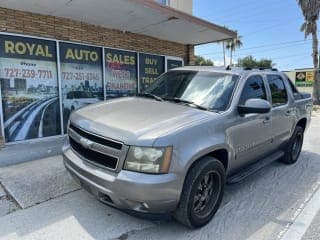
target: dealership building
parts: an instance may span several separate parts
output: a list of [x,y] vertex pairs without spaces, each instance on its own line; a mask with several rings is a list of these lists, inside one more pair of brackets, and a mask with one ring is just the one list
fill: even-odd
[[0,99],[0,145],[49,137],[63,135],[70,113],[74,110],[89,104],[117,97],[133,95],[144,90],[162,73],[178,66],[194,64],[194,46],[234,38],[237,33],[192,15],[192,0],[166,0],[162,1],[140,0],[53,0],[2,0],[0,4]]

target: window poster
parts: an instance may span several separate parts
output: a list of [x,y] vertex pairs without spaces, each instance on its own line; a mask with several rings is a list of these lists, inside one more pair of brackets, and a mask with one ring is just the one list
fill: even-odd
[[106,64],[105,62],[106,76],[106,97],[107,99],[124,96],[129,96],[134,95],[137,91],[137,54],[134,52],[125,51],[121,50],[109,49],[105,48],[105,58]]
[[175,68],[182,67],[183,63],[183,61],[181,60],[172,59],[168,58],[167,61],[167,69],[168,71]]
[[140,80],[139,78],[140,84],[140,91],[142,92],[148,88],[154,81],[160,75],[165,71],[164,64],[164,58],[163,56],[155,55],[140,53],[139,56],[139,66]]
[[72,111],[96,102],[103,100],[103,81],[102,58],[102,48],[84,45],[65,43],[59,43],[60,51],[60,68],[61,74],[62,96],[64,131],[66,131],[67,122]]
[[[2,127],[3,125],[2,120],[3,122],[2,107],[2,102],[0,102],[0,146],[1,148],[4,144],[4,139],[2,129],[3,129]],[[0,83],[0,99],[2,99],[1,94],[1,80]]]
[[3,117],[5,137],[7,142],[12,142],[16,141],[57,135],[61,133],[58,86],[56,55],[56,43],[52,41],[16,36],[0,35],[0,75],[2,98]]

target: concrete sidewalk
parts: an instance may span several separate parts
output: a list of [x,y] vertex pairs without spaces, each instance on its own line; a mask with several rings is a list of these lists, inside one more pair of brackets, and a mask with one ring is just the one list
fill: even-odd
[[22,208],[27,208],[73,191],[80,189],[80,186],[74,182],[70,175],[66,170],[62,162],[62,155],[55,156],[43,159],[15,165],[4,168],[0,168],[0,182],[8,193],[18,204]]
[[48,157],[53,156],[60,154],[65,137],[58,136],[56,137],[45,138],[43,139],[32,140],[29,142],[19,142],[10,144],[0,149],[0,168],[3,167],[17,164],[34,160]]

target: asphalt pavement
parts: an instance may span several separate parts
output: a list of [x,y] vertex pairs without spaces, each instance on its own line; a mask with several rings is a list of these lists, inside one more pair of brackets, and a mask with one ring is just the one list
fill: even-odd
[[272,163],[239,183],[226,186],[225,195],[221,206],[214,219],[206,226],[200,229],[192,230],[188,229],[167,217],[160,217],[152,220],[148,217],[139,217],[107,206],[99,202],[84,190],[78,188],[63,167],[60,155],[6,167],[0,168],[0,181],[4,189],[0,198],[0,239],[118,239],[122,240],[131,239],[217,239],[240,240],[244,239],[259,240],[284,240],[289,236],[296,236],[292,240],[311,240],[320,239],[320,217],[318,197],[320,193],[320,113],[313,117],[312,123],[306,134],[304,147],[298,162],[290,166],[277,162]]

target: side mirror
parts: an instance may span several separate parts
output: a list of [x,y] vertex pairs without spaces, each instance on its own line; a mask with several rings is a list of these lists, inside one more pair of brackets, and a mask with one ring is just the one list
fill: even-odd
[[271,105],[268,101],[261,99],[256,98],[252,98],[247,100],[244,105],[239,105],[238,107],[238,111],[240,115],[248,114],[252,113],[256,113],[260,114],[267,113],[271,111]]

